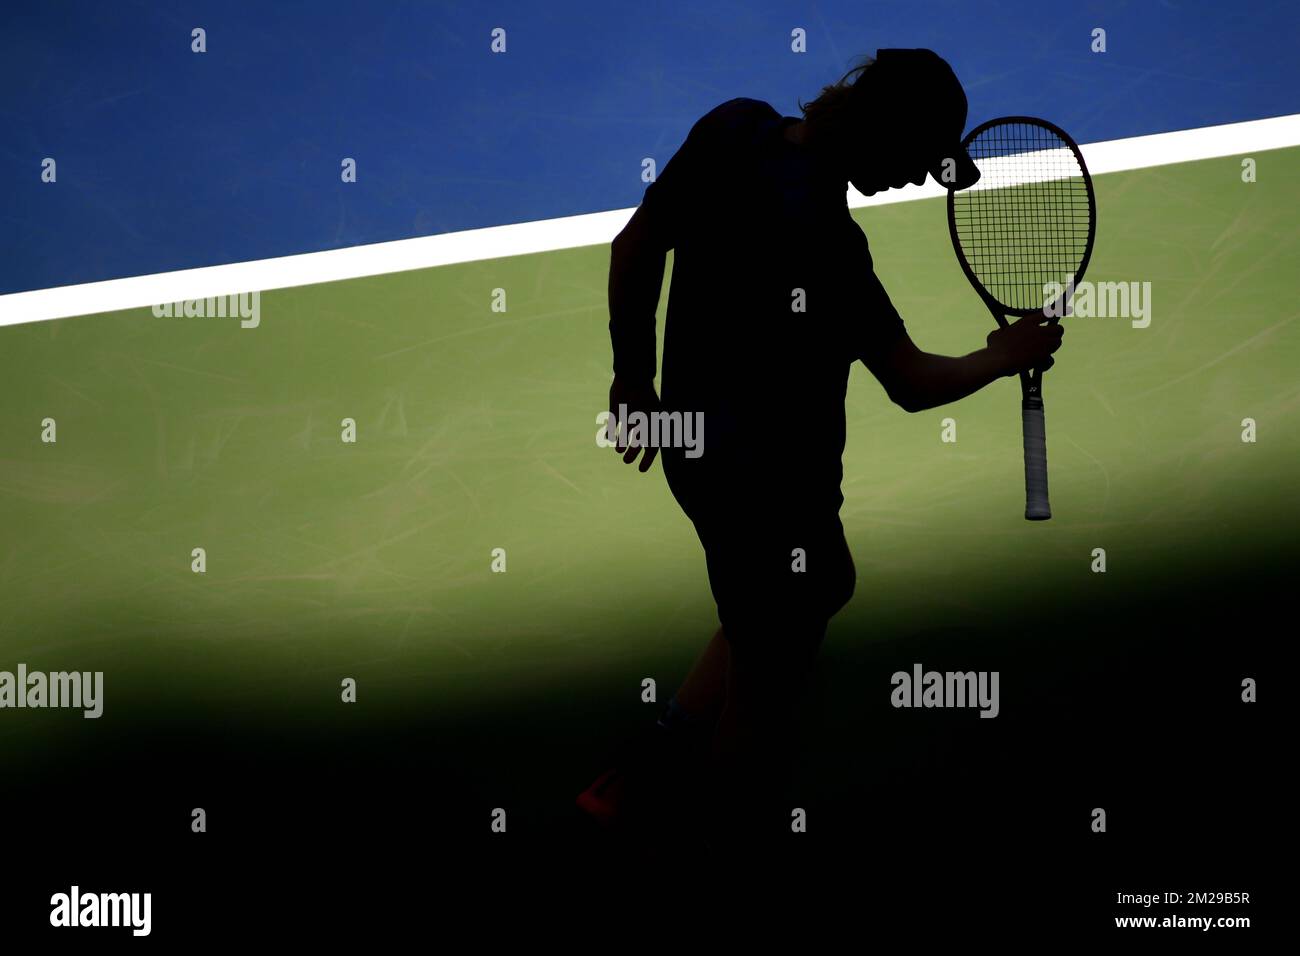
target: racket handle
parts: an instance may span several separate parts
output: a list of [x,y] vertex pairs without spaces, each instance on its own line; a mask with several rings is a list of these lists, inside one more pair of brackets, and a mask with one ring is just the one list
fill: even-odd
[[1027,520],[1047,520],[1052,516],[1049,503],[1044,414],[1042,400],[1036,398],[1025,401],[1022,406],[1022,417],[1026,488],[1026,509],[1025,516]]

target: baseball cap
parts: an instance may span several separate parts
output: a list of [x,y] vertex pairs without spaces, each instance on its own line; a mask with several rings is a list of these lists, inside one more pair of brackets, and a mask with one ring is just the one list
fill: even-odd
[[930,49],[878,49],[875,60],[876,79],[889,83],[891,103],[901,119],[911,127],[910,134],[916,138],[915,146],[923,151],[930,161],[927,168],[937,183],[950,190],[965,189],[979,180],[980,172],[961,144],[967,117],[968,101],[959,81],[948,63]]

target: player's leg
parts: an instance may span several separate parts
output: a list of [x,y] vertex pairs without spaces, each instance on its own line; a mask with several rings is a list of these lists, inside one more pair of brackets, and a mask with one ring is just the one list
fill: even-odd
[[[725,703],[718,732],[717,748],[724,753],[739,749],[762,728],[770,736],[770,725],[787,726],[790,709],[796,706],[801,682],[810,674],[830,620],[850,599],[855,587],[856,571],[838,518],[800,523],[800,530],[771,535],[775,546],[753,540],[726,550],[723,559],[709,561],[711,580],[726,624],[720,634],[730,638]],[[802,559],[790,560],[795,550],[802,553]]]
[[[623,824],[637,829],[655,825],[655,818],[673,817],[677,807],[689,802],[704,786],[713,729],[724,705],[729,648],[720,628],[704,649],[671,701],[663,708],[655,722],[642,728],[641,732],[623,746],[610,767],[576,799],[581,810],[605,824]],[[712,535],[698,519],[701,494],[699,480],[687,481],[673,465],[681,456],[673,449],[664,449],[663,465],[672,492],[688,517],[692,518],[708,556]]]
[[725,706],[727,674],[731,650],[720,627],[696,661],[675,695],[678,705],[693,719],[704,721],[711,725],[717,722]]
[[[727,816],[722,835],[731,853],[788,825],[788,808],[780,803],[787,793],[796,752],[801,701],[831,616],[845,605],[854,591],[855,571],[838,520],[779,537],[777,546],[758,568],[750,564],[746,605],[730,602],[723,620],[731,648],[725,706],[714,735],[713,748],[716,795],[719,810]],[[792,543],[802,551],[807,562],[792,565],[789,558]]]
[[[713,737],[712,758],[716,811],[726,817],[718,821],[724,841],[758,842],[773,835],[788,821],[781,803],[788,791],[797,748],[797,726],[802,698],[825,627],[825,622],[809,622],[787,633],[789,645],[776,651],[765,647],[734,647],[729,662],[726,703]],[[750,635],[741,632],[735,634],[738,644]]]
[[657,721],[626,742],[607,770],[577,798],[578,807],[603,824],[638,827],[667,822],[693,798],[702,803],[701,790],[705,788],[710,746],[714,729],[725,702],[729,648],[720,628],[705,648],[672,700],[662,710]]
[[[710,733],[724,706],[729,649],[722,630],[718,629],[698,658],[677,691],[674,700],[676,707],[698,726],[706,727]],[[671,491],[684,513],[693,522],[707,557],[713,542],[718,540],[717,527],[726,523],[718,520],[717,492],[710,492],[706,474],[691,471],[685,463],[680,449],[663,449],[663,467]],[[714,566],[710,561],[710,575]]]

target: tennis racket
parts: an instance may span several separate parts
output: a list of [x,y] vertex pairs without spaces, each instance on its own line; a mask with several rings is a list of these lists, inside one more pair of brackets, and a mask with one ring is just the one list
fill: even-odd
[[[1092,182],[1078,147],[1064,131],[1049,122],[1029,117],[1005,117],[987,121],[971,131],[961,144],[981,172],[980,180],[968,189],[948,192],[947,209],[951,239],[963,271],[1000,326],[1006,326],[1009,319],[1037,313],[1059,300],[1061,313],[1089,263],[1095,237],[1096,211]],[[1050,519],[1041,371],[1022,372],[1022,415],[1026,489],[1026,520]]]

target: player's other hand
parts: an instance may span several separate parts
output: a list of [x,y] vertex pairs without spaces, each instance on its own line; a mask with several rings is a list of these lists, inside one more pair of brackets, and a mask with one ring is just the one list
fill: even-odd
[[1052,367],[1054,360],[1050,356],[1062,346],[1064,327],[1044,312],[1025,316],[1005,327],[1000,327],[988,335],[987,344],[990,351],[996,358],[1004,376],[1015,375],[1032,369],[1040,373]]
[[655,447],[643,448],[638,444],[626,442],[627,430],[619,420],[620,408],[625,406],[628,416],[637,411],[649,415],[660,410],[660,401],[652,381],[642,382],[632,382],[616,376],[610,388],[609,399],[610,414],[607,423],[607,439],[615,443],[616,451],[623,455],[624,462],[630,464],[644,451],[639,469],[643,473],[649,470],[659,450]]

